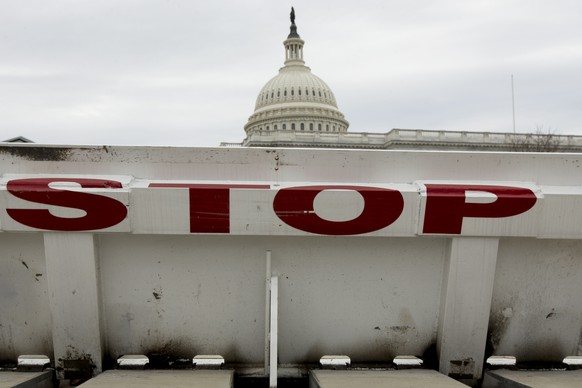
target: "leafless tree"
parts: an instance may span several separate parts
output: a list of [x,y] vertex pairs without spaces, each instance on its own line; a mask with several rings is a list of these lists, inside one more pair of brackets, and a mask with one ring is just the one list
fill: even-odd
[[512,134],[512,151],[521,152],[556,152],[560,149],[561,141],[560,136],[551,128],[547,129],[542,126],[537,126],[534,132],[522,134]]

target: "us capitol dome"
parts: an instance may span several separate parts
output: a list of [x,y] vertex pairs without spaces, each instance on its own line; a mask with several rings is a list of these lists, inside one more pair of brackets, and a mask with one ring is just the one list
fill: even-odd
[[349,124],[337,106],[335,97],[329,86],[306,66],[303,57],[304,42],[299,36],[295,22],[295,13],[292,7],[290,33],[284,42],[285,54],[285,62],[277,75],[267,82],[258,95],[253,113],[244,127],[246,138],[240,143],[220,143],[226,147],[282,147],[395,150],[421,149],[426,150],[497,151],[521,151],[582,152],[582,136],[533,134],[519,134],[508,132],[489,132],[405,129],[394,128],[385,133],[363,132],[347,132]]
[[284,67],[280,68],[278,74],[266,83],[259,93],[256,100],[255,109],[244,128],[248,137],[259,132],[280,131],[346,133],[349,125],[338,108],[335,97],[329,86],[323,80],[312,73],[310,68],[306,66],[303,57],[303,50],[304,42],[297,32],[294,10],[292,8],[290,33],[284,42],[285,52],[285,58]]

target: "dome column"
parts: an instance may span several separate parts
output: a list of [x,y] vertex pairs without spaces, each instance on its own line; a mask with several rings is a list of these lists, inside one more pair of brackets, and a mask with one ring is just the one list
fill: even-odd
[[305,63],[303,59],[303,49],[304,41],[298,37],[289,38],[284,41],[286,56],[284,64],[287,66],[292,65],[304,65]]

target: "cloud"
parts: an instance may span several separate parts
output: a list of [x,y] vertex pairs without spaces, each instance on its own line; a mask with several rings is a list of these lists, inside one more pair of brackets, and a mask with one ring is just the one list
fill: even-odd
[[[22,135],[41,143],[160,144],[214,146],[223,141],[243,140],[245,123],[254,108],[256,94],[283,64],[283,42],[288,32],[288,4],[264,0],[196,2],[181,0],[105,0],[97,2],[23,0],[0,3],[0,52],[4,53],[0,69],[0,130],[5,138]],[[511,111],[510,76],[514,74],[519,131],[530,130],[541,124],[558,129],[562,133],[582,133],[581,91],[582,42],[577,18],[582,8],[577,1],[428,1],[314,1],[298,0],[294,3],[300,35],[306,40],[305,53],[307,65],[331,86],[352,131],[387,131],[392,127],[508,131]]]

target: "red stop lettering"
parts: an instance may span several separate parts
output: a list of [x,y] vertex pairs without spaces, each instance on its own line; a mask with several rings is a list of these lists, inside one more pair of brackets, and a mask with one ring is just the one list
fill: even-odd
[[98,179],[56,178],[36,178],[32,179],[20,179],[8,181],[7,188],[12,195],[25,200],[37,203],[79,209],[86,212],[85,216],[74,218],[67,218],[54,216],[46,209],[7,209],[8,215],[17,222],[33,228],[57,231],[82,231],[103,229],[116,225],[127,217],[127,209],[125,205],[115,199],[95,194],[50,188],[48,184],[58,182],[71,182],[79,184],[83,188],[122,188],[122,183],[115,181]]
[[[327,235],[352,235],[372,232],[383,228],[394,222],[400,215],[403,209],[404,201],[400,192],[393,190],[373,187],[357,186],[299,186],[280,190],[275,197],[273,205],[275,212],[279,218],[287,224],[297,229],[311,233]],[[320,218],[314,211],[313,200],[323,190],[354,190],[361,194],[364,200],[364,208],[361,214],[354,219],[347,221],[331,221]]]
[[270,185],[214,184],[191,184],[169,183],[151,183],[148,187],[161,188],[189,188],[190,224],[190,233],[230,233],[230,188],[245,189],[269,189]]
[[[505,186],[481,185],[426,184],[427,196],[423,233],[454,234],[461,234],[463,218],[468,217],[491,218],[500,218],[514,216],[525,212],[534,206],[537,200],[536,196],[531,190],[524,188]],[[494,202],[485,204],[473,203],[466,203],[466,191],[480,191],[494,194],[497,198]]]

